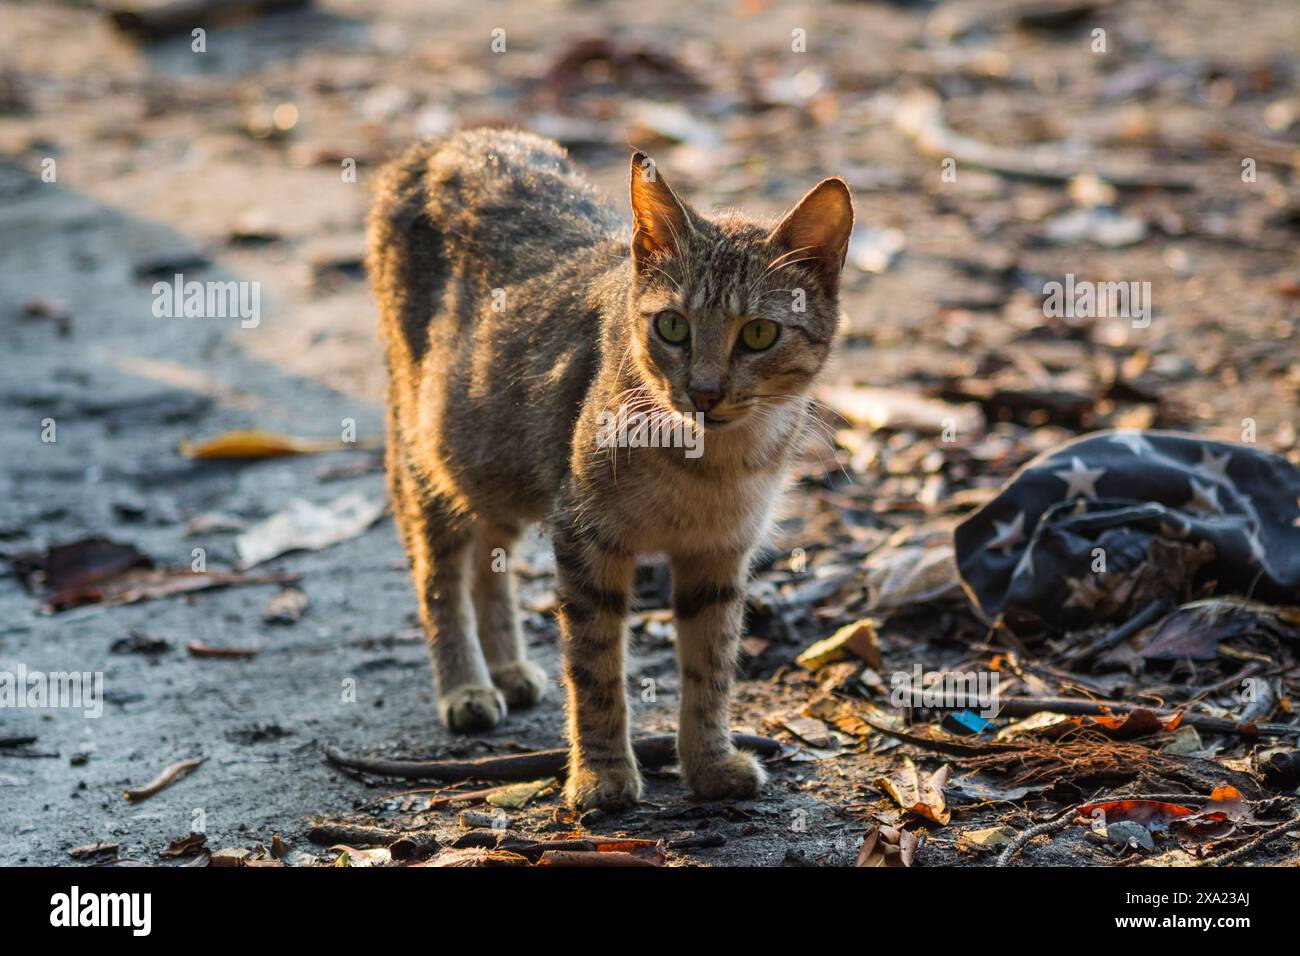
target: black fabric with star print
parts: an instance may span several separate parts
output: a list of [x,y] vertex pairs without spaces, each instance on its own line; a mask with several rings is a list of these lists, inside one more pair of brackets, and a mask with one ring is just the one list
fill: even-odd
[[[955,528],[956,561],[968,594],[989,621],[1001,615],[1064,627],[1081,627],[1135,611],[1124,603],[1124,579],[1106,576],[1143,573],[1150,584],[1152,556],[1176,554],[1175,544],[1200,546],[1196,585],[1219,594],[1238,594],[1270,603],[1300,604],[1300,471],[1280,457],[1244,445],[1231,445],[1176,433],[1152,431],[1110,431],[1084,436],[1037,457],[1017,472],[996,497]],[[1178,600],[1174,568],[1169,569],[1171,600]]]

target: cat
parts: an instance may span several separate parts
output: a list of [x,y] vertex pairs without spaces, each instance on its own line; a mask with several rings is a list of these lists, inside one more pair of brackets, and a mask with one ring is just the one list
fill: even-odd
[[[526,657],[508,559],[525,526],[548,525],[553,541],[570,749],[565,798],[579,809],[636,803],[642,786],[630,743],[624,667],[625,619],[637,555],[664,553],[670,563],[681,689],[677,756],[687,785],[702,798],[751,797],[764,781],[755,757],[732,746],[730,700],[750,560],[772,519],[786,469],[810,422],[810,389],[827,360],[839,318],[838,287],[854,216],[849,190],[841,178],[824,179],[775,225],[731,213],[705,217],[677,196],[644,153],[631,162],[632,229],[584,178],[557,144],[524,132],[482,128],[415,145],[380,172],[370,219],[367,266],[380,309],[389,376],[386,461],[393,511],[408,554],[430,652],[441,720],[455,732],[491,728],[511,709],[536,703],[547,687],[546,674]],[[627,447],[608,441],[610,415],[646,414],[699,440],[694,456],[677,447]]]

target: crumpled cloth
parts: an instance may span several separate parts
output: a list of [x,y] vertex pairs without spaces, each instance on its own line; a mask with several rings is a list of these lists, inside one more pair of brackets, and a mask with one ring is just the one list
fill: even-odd
[[993,499],[955,527],[954,542],[962,585],[984,616],[1070,629],[1127,617],[1153,598],[1177,601],[1208,593],[1242,595],[1273,604],[1300,604],[1300,470],[1279,456],[1253,448],[1164,431],[1105,431],[1084,436],[1041,455],[1020,469]]

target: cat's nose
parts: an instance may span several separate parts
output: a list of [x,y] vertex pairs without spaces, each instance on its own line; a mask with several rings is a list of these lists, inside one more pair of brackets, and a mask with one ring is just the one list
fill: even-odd
[[698,411],[705,413],[710,411],[722,401],[722,392],[714,390],[689,389],[688,394],[693,404]]

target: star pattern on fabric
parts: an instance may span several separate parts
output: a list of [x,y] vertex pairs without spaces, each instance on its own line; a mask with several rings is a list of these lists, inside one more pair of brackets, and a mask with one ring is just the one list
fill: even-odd
[[1105,474],[1105,469],[1098,468],[1094,469],[1087,468],[1083,461],[1075,455],[1071,460],[1071,465],[1069,469],[1055,471],[1051,473],[1066,482],[1065,500],[1070,500],[1076,497],[1097,498],[1096,482]]
[[1207,444],[1201,448],[1201,462],[1194,467],[1204,475],[1225,484],[1232,484],[1226,472],[1232,456],[1230,452],[1225,452],[1221,455],[1215,455]]
[[1040,454],[1005,485],[999,494],[956,528],[956,557],[969,593],[991,615],[1013,610],[1035,614],[1054,627],[1075,628],[1113,611],[1121,576],[1088,574],[1088,557],[1102,541],[1113,541],[1136,554],[1158,538],[1185,551],[1192,544],[1211,561],[1206,576],[1215,580],[1217,593],[1250,595],[1293,603],[1300,576],[1300,469],[1280,456],[1250,447],[1172,433],[1130,429],[1081,438]]
[[1183,506],[1183,510],[1209,515],[1222,514],[1224,510],[1218,499],[1218,486],[1211,484],[1204,485],[1194,479],[1190,479],[1192,498]]
[[1136,455],[1140,457],[1145,454],[1154,452],[1153,448],[1147,439],[1138,432],[1119,432],[1108,437],[1108,441],[1125,446]]
[[989,543],[988,548],[999,550],[1005,555],[1009,555],[1014,546],[1026,540],[1024,531],[1025,513],[1022,511],[1017,513],[1014,519],[1008,522],[993,521],[996,533],[994,539]]

